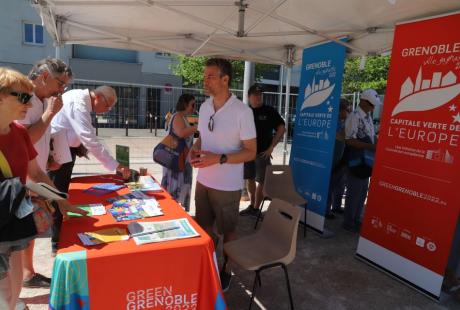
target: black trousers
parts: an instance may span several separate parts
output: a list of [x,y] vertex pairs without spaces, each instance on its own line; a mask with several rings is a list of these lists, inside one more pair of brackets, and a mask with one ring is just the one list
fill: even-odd
[[[78,148],[72,148],[71,146],[70,150],[72,158],[72,161],[64,164],[58,169],[54,171],[49,171],[48,175],[55,185],[58,190],[64,192],[68,193],[72,173],[76,158],[76,153]],[[60,230],[62,225],[62,215],[58,207],[54,215],[54,220],[52,230],[52,238],[51,238],[53,250],[57,250],[59,239]]]

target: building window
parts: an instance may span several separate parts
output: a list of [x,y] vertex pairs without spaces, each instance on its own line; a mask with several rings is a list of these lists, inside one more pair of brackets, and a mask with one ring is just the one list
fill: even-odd
[[156,54],[155,52],[156,56],[160,57],[164,57],[169,58],[171,57],[171,53],[163,52],[156,52]]
[[42,25],[27,23],[23,22],[23,33],[24,43],[29,44],[43,45],[44,43],[44,30]]

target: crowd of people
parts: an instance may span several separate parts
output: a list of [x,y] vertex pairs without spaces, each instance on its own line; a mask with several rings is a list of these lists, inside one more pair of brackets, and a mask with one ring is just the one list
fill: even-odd
[[[117,103],[117,93],[110,86],[101,86],[94,89],[78,89],[65,91],[73,76],[71,68],[59,59],[48,58],[35,63],[28,77],[10,69],[0,67],[0,165],[2,214],[0,220],[0,309],[24,309],[25,305],[18,299],[22,287],[49,287],[50,279],[36,272],[33,263],[34,238],[39,234],[34,224],[34,212],[19,212],[27,209],[27,203],[34,205],[33,209],[45,208],[46,203],[35,196],[30,198],[24,189],[26,179],[44,182],[63,192],[68,192],[76,156],[85,156],[89,151],[108,170],[121,174],[126,180],[131,170],[116,161],[98,140],[91,119],[91,113],[106,113]],[[249,105],[245,104],[229,91],[234,71],[229,61],[213,57],[206,62],[203,75],[204,90],[208,98],[199,108],[198,126],[190,124],[186,117],[194,113],[196,102],[192,95],[184,94],[180,96],[174,113],[170,113],[167,122],[167,132],[185,141],[190,151],[183,171],[174,171],[164,167],[161,185],[189,212],[192,183],[192,168],[198,169],[195,190],[196,221],[217,243],[221,234],[225,243],[235,239],[239,216],[257,216],[263,197],[265,170],[270,165],[273,151],[286,132],[285,121],[275,109],[263,104],[263,89],[258,85],[253,85],[248,92]],[[375,151],[377,142],[371,111],[382,103],[375,89],[367,89],[361,93],[359,105],[353,111],[349,102],[341,99],[332,164],[332,169],[327,204],[328,208],[327,219],[343,212],[343,229],[354,233],[359,232],[369,183],[370,171],[364,167],[350,165],[352,161],[366,152],[371,154]],[[63,200],[54,205],[51,246],[54,255],[58,248],[60,228],[67,212],[85,213]],[[223,291],[229,288],[232,272],[229,264],[219,272]],[[246,185],[250,196],[250,205],[239,212],[241,194]],[[198,131],[200,136],[194,141],[193,137]]]
[[[130,173],[129,169],[118,163],[98,140],[91,122],[91,113],[105,113],[115,105],[117,98],[115,90],[107,86],[102,86],[92,90],[77,90],[65,91],[72,78],[72,69],[60,59],[48,58],[39,61],[34,65],[27,77],[16,71],[6,68],[0,68],[0,131],[1,197],[2,211],[0,233],[0,309],[23,309],[27,306],[18,298],[22,287],[49,287],[51,279],[36,272],[33,263],[34,239],[40,233],[38,223],[46,223],[37,214],[55,218],[47,222],[52,229],[52,254],[56,253],[58,247],[60,226],[69,211],[83,214],[87,212],[70,205],[67,200],[60,200],[52,206],[44,200],[29,195],[24,186],[27,179],[38,182],[43,182],[63,192],[68,192],[73,167],[76,155],[84,155],[87,149],[109,170],[119,172],[124,178],[128,178]],[[48,210],[49,214],[40,211]],[[53,153],[50,149],[54,145]]]

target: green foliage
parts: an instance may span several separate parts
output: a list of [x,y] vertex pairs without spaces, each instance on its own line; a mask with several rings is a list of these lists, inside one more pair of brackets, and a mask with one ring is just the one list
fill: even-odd
[[188,57],[179,55],[176,56],[178,61],[174,63],[171,68],[174,74],[181,76],[183,79],[183,84],[189,86],[201,85],[203,78],[203,68],[206,61],[208,57]]
[[[390,56],[373,56],[367,58],[366,64],[364,70],[359,69],[361,59],[358,57],[346,60],[342,88],[342,93],[349,93],[358,92],[368,88],[374,88],[380,93],[384,93],[387,82],[387,75],[389,67]],[[201,87],[203,80],[203,71],[205,62],[209,57],[200,56],[196,57],[176,56],[178,61],[171,68],[174,73],[182,77],[184,85],[189,86]],[[234,72],[233,81],[231,87],[235,89],[242,89],[244,74],[244,61],[231,60]],[[269,71],[278,70],[279,66],[263,64],[256,64],[256,81],[259,81],[263,74]]]
[[366,64],[364,70],[359,69],[361,58],[359,57],[348,59],[345,64],[345,68],[342,85],[342,93],[350,93],[362,91],[363,89],[370,88],[374,88],[377,92],[382,93],[385,91],[390,60],[390,56],[373,56],[367,58]]
[[[183,84],[187,86],[194,86],[198,87],[202,86],[203,78],[203,71],[205,63],[209,57],[200,56],[194,57],[189,57],[178,55],[180,56],[176,56],[178,61],[171,68],[174,74],[181,76],[183,79]],[[242,89],[244,74],[244,61],[230,60],[233,68],[233,79],[231,88],[238,89]],[[275,66],[263,64],[256,64],[256,80],[260,80],[262,73],[268,70],[273,70]]]

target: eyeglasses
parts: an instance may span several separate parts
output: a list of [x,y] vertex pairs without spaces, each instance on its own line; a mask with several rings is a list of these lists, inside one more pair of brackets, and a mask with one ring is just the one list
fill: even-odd
[[21,102],[23,104],[27,104],[33,96],[28,93],[22,93],[14,92],[10,92],[10,95],[15,96],[19,102]]
[[58,84],[59,86],[65,89],[66,87],[67,89],[67,83],[63,81],[56,77],[53,78],[58,82]]
[[208,124],[208,129],[211,133],[213,131],[214,127],[214,121],[213,117],[215,116],[215,112],[212,116],[211,114]]
[[203,78],[203,80],[208,80],[218,78],[222,76],[220,75],[204,75]]

